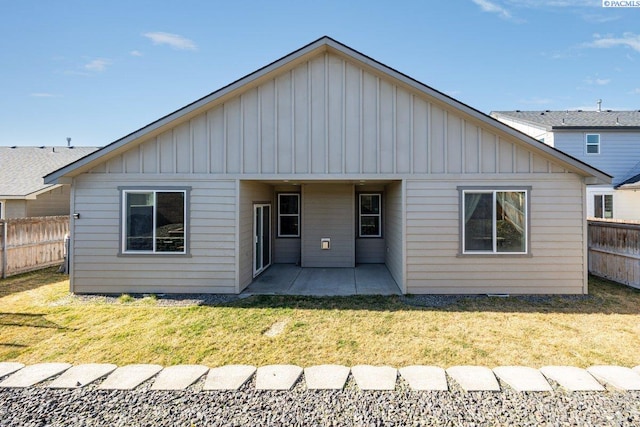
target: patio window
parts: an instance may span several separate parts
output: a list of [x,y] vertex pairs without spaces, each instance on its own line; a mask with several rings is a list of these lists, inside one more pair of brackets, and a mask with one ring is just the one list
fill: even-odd
[[589,154],[599,154],[600,152],[600,135],[598,134],[587,134],[586,137],[586,153]]
[[185,224],[187,203],[187,190],[165,190],[123,190],[123,200],[122,243],[123,253],[148,254],[186,254]]
[[300,237],[300,195],[296,193],[282,193],[278,195],[278,237]]
[[594,195],[594,216],[598,218],[613,218],[613,195],[609,194],[601,194],[599,195]]
[[381,194],[377,193],[373,194],[359,194],[359,237],[381,237]]
[[462,254],[526,254],[528,250],[528,235],[527,190],[511,190],[507,191],[495,190],[470,190],[462,190]]

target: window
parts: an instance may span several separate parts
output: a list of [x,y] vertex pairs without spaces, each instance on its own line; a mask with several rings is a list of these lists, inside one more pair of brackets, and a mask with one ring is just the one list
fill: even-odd
[[605,194],[603,195],[594,195],[594,216],[598,218],[613,218],[613,195],[609,194]]
[[587,134],[586,137],[586,153],[589,154],[599,154],[600,152],[600,135],[598,134]]
[[283,193],[278,195],[278,237],[300,237],[300,195],[296,193]]
[[186,254],[185,234],[186,204],[186,190],[123,190],[123,240],[122,245],[124,253],[159,253]]
[[359,194],[359,237],[381,237],[381,194]]
[[5,219],[5,208],[4,201],[0,201],[0,220]]
[[470,190],[462,191],[462,254],[502,253],[525,254],[528,250],[527,190],[510,190],[506,191],[492,190]]

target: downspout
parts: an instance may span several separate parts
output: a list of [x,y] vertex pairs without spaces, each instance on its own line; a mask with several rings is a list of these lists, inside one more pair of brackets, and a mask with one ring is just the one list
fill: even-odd
[[7,262],[8,258],[7,253],[7,235],[8,237],[7,229],[7,225],[6,220],[1,220],[2,226],[2,249],[1,247],[2,253],[2,271],[1,278],[4,279],[7,277]]

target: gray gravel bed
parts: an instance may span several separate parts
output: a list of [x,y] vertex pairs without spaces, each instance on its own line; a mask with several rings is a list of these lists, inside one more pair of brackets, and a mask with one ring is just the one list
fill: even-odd
[[457,389],[446,392],[413,392],[402,384],[393,392],[364,392],[356,389],[351,378],[343,391],[308,391],[300,381],[291,391],[256,391],[251,384],[246,384],[241,390],[233,392],[201,391],[201,385],[197,384],[184,391],[150,391],[147,385],[132,391],[101,391],[94,386],[73,390],[54,390],[38,387],[23,389],[0,389],[0,426],[42,427],[47,426],[253,426],[404,426],[408,425],[477,426],[640,426],[640,392],[619,393],[611,391],[595,393],[567,393],[557,389],[551,393],[519,393],[511,391],[465,393]]

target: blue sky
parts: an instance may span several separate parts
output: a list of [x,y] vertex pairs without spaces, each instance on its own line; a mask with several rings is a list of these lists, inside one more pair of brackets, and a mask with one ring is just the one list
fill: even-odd
[[640,109],[640,8],[604,8],[601,0],[535,0],[297,1],[178,1],[0,0],[0,52],[2,60],[0,87],[0,145],[65,145],[68,136],[74,145],[105,145],[295,50],[325,34],[479,110],[594,109],[600,97],[605,109]]

